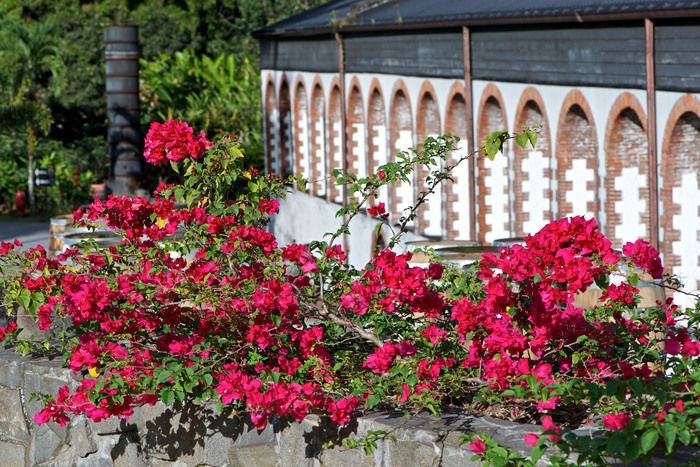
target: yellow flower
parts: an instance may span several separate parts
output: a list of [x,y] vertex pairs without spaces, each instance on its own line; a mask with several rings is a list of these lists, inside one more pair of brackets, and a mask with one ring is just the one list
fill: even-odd
[[98,367],[90,367],[88,370],[89,375],[95,378],[99,377],[100,373],[97,368]]
[[252,177],[252,176],[250,171],[245,171],[243,174],[245,178],[249,179],[249,181]]

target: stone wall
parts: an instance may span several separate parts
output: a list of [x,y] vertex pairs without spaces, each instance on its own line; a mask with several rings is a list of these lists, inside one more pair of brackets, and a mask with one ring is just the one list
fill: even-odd
[[[98,424],[79,416],[63,428],[54,423],[37,426],[32,419],[42,405],[31,397],[35,392],[55,393],[61,385],[75,383],[69,371],[60,367],[57,361],[23,358],[7,351],[0,351],[0,467],[70,467],[148,467],[224,466],[235,467],[465,467],[480,465],[471,461],[472,453],[459,442],[465,433],[487,434],[500,443],[526,454],[528,449],[522,440],[523,434],[538,430],[537,426],[516,424],[484,416],[474,416],[459,412],[449,412],[440,417],[424,415],[407,418],[397,414],[375,413],[359,418],[341,429],[316,416],[309,416],[301,423],[287,423],[277,420],[262,431],[255,430],[239,415],[219,412],[214,405],[178,405],[169,408],[161,404],[137,410],[128,421],[109,419]],[[348,449],[341,445],[342,438],[364,436],[375,429],[392,434],[395,440],[380,441],[372,454],[368,456],[360,448]],[[677,462],[697,461],[697,457],[678,454]],[[652,465],[664,465],[661,459]],[[546,457],[540,464],[547,465]]]
[[[214,406],[178,406],[170,408],[160,405],[141,408],[127,421],[111,419],[97,424],[79,416],[63,428],[54,423],[37,426],[32,419],[42,404],[30,400],[34,392],[55,393],[61,385],[74,383],[69,370],[61,368],[58,362],[18,357],[15,353],[4,351],[0,353],[0,465],[5,467],[44,466],[115,466],[119,467],[172,466],[239,466],[243,467],[362,466],[439,466],[451,467],[477,465],[470,462],[471,453],[459,444],[461,435],[473,431],[487,433],[504,443],[525,450],[521,435],[537,427],[512,424],[487,417],[474,417],[459,413],[450,413],[441,417],[425,416],[407,418],[391,414],[374,414],[362,417],[340,431],[316,416],[310,416],[301,424],[278,421],[259,432],[246,423],[243,417],[228,413],[219,413]],[[371,430],[383,430],[391,433],[397,440],[380,442],[371,456],[366,456],[361,449],[346,449],[339,442],[346,436],[364,436]]]

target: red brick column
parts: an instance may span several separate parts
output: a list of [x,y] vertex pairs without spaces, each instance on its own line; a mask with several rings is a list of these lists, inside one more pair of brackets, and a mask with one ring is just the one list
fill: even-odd
[[365,126],[365,120],[363,100],[360,84],[356,77],[352,78],[350,88],[351,88],[348,99],[348,117],[347,126],[348,136],[347,140],[348,150],[348,171],[356,174],[361,177],[366,174],[366,160],[360,160],[357,154],[364,154],[366,158],[366,128],[359,134],[360,129],[359,126]]
[[332,176],[333,170],[342,168],[342,163],[341,132],[345,130],[341,126],[341,119],[342,105],[340,89],[337,79],[333,80],[329,101],[328,122],[326,131],[327,137],[328,158],[327,162],[329,182],[328,196],[328,200],[337,203],[341,203],[341,189],[336,185],[334,176]]
[[[574,89],[567,95],[561,108],[558,125],[556,151],[558,188],[557,192],[558,210],[556,216],[560,218],[575,215],[582,215],[589,211],[598,219],[600,206],[599,199],[598,152],[595,125],[592,118],[592,113],[587,101],[580,91]],[[580,200],[585,203],[585,212],[573,212],[573,199],[574,195],[573,186],[576,179],[584,179],[590,175],[591,180],[586,181],[585,192],[592,194],[592,199]],[[588,173],[572,173],[574,160],[585,160],[585,169]]]
[[[310,176],[308,169],[310,148],[309,147],[309,119],[307,94],[302,76],[298,76],[295,82],[295,93],[293,118],[294,124],[294,152],[294,172],[295,176],[303,175],[307,180]],[[307,192],[309,188],[307,185]]]
[[[531,220],[529,212],[525,212],[526,202],[530,201],[530,195],[524,192],[525,183],[531,182],[529,175],[524,169],[524,163],[532,151],[541,151],[545,159],[550,161],[549,168],[545,169],[543,175],[548,180],[552,181],[551,153],[548,121],[544,104],[540,94],[534,87],[529,87],[524,90],[517,108],[514,131],[521,131],[523,127],[529,127],[540,126],[541,128],[537,143],[535,148],[528,146],[524,149],[514,144],[514,190],[515,232],[518,237],[536,232],[525,232],[525,223]],[[544,192],[544,198],[553,201],[551,185]],[[552,219],[552,213],[550,208],[544,212],[543,217],[545,222]],[[534,209],[541,209],[541,207],[534,206]]]
[[268,75],[265,93],[265,155],[266,159],[265,164],[268,173],[275,174],[279,174],[277,170],[279,166],[278,157],[278,129],[277,106],[274,84],[272,75]]
[[[396,153],[400,150],[405,150],[415,145],[413,134],[412,114],[408,91],[402,80],[397,80],[392,93],[392,99],[390,109],[389,154],[388,160],[393,163],[396,159]],[[407,195],[410,186],[412,190],[413,184],[408,185],[400,181],[389,188],[389,195],[392,212],[392,221],[398,221],[402,214],[402,209],[413,204],[413,196]],[[399,140],[402,132],[411,132],[410,144],[401,145]]]
[[310,118],[310,150],[311,180],[310,189],[312,194],[318,196],[325,196],[327,183],[325,165],[327,163],[326,154],[326,138],[325,105],[324,92],[320,79],[317,74],[314,80],[313,90],[311,99]]
[[[505,166],[505,177],[506,183],[502,186],[487,186],[487,179],[491,174],[493,163],[479,153],[476,161],[477,173],[476,177],[477,189],[477,237],[479,241],[486,242],[488,234],[494,230],[494,226],[487,221],[487,215],[493,214],[493,207],[488,201],[487,197],[494,194],[494,190],[502,190],[505,196],[509,197],[510,185],[507,170],[509,159],[507,154],[496,156],[503,159]],[[479,106],[477,148],[481,147],[486,136],[495,131],[508,130],[508,126],[505,111],[505,104],[500,91],[496,85],[489,83],[483,91]],[[511,232],[512,228],[509,216],[511,199],[505,209],[506,220],[503,227],[507,232]]]
[[[388,162],[388,131],[386,113],[384,99],[382,90],[378,80],[374,79],[371,84],[369,90],[368,113],[367,119],[368,123],[367,133],[368,159],[368,174],[374,174],[377,172],[377,167]],[[387,188],[380,189],[378,202],[385,202],[387,211],[391,212]],[[375,200],[371,198],[370,204],[375,205]]]
[[[631,93],[625,92],[619,96],[612,105],[606,129],[606,176],[604,182],[606,197],[605,207],[606,219],[605,232],[612,242],[614,248],[621,248],[623,242],[633,241],[637,238],[618,238],[615,228],[621,225],[624,207],[620,182],[616,185],[616,179],[622,175],[624,169],[636,168],[640,180],[646,185],[648,170],[648,160],[647,139],[645,125],[646,118],[642,106]],[[649,240],[649,204],[648,187],[639,190],[637,199],[623,200],[635,202],[641,200],[646,202],[646,208],[641,214],[638,222],[641,227],[642,237]]]
[[[698,206],[700,199],[692,196],[684,196],[683,177],[695,177],[696,186],[700,186],[700,99],[694,95],[688,94],[681,97],[674,106],[668,119],[664,134],[661,169],[662,179],[660,194],[662,205],[661,223],[663,234],[661,245],[666,272],[680,274],[688,290],[696,290],[700,288],[700,276],[696,271],[700,270],[700,259],[698,255],[700,241],[698,237],[700,225]],[[692,217],[695,213],[695,225],[684,220]],[[683,231],[678,227],[689,223]]]
[[[416,143],[418,150],[422,150],[422,143],[429,136],[436,136],[441,134],[440,114],[434,89],[430,82],[425,80],[420,89],[416,121],[416,131],[417,139]],[[442,192],[443,184],[438,187],[438,192],[429,198],[427,203],[419,208],[417,219],[417,232],[423,235],[443,236],[443,225],[431,225],[430,214],[434,209],[441,210],[444,198]],[[420,166],[416,174],[417,194],[427,189],[425,180],[429,173],[425,167]],[[445,219],[440,214],[439,219]]]
[[280,144],[279,149],[281,174],[283,178],[293,174],[292,156],[291,125],[291,103],[289,85],[285,76],[280,85],[278,106],[279,116],[279,138]]
[[[465,239],[469,237],[469,226],[463,221],[468,220],[469,212],[469,203],[474,201],[469,199],[469,188],[472,182],[469,178],[468,167],[474,161],[466,159],[452,173],[452,181],[444,182],[445,223],[446,237],[450,239]],[[451,88],[447,100],[447,107],[445,115],[445,132],[460,138],[459,148],[448,155],[447,164],[454,165],[460,156],[468,154],[471,148],[467,147],[466,106],[463,83],[455,82]],[[475,222],[472,218],[469,222]]]

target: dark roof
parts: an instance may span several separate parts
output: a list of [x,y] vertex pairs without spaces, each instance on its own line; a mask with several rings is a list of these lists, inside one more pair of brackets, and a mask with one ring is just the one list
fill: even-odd
[[327,33],[337,30],[355,31],[487,24],[492,25],[522,23],[574,22],[609,19],[639,19],[647,17],[675,17],[700,16],[700,0],[335,0],[328,3],[267,27],[255,33],[257,37],[310,35]]

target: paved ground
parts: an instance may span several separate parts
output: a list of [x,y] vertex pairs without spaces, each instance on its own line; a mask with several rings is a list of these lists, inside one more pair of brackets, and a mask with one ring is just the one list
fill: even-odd
[[16,238],[20,240],[26,248],[31,248],[40,244],[48,250],[49,226],[49,221],[40,222],[32,221],[25,221],[26,220],[0,220],[0,240],[10,241]]

